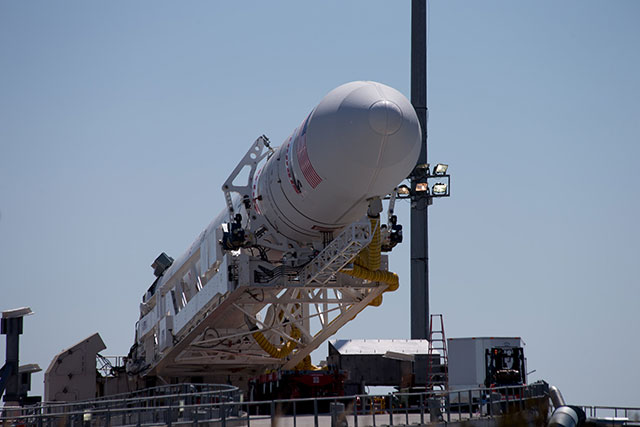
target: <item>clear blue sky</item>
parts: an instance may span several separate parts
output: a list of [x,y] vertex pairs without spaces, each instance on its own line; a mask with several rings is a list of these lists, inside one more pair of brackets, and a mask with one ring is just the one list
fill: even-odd
[[[125,354],[132,343],[140,298],[152,281],[151,261],[162,251],[178,257],[224,205],[220,185],[253,140],[263,132],[279,144],[329,90],[347,81],[368,79],[383,82],[409,95],[409,1],[333,1],[319,2],[172,2],[0,1],[0,310],[29,305],[37,314],[25,320],[21,361],[46,367],[55,353],[97,331],[108,345],[107,354]],[[639,284],[640,220],[640,3],[635,1],[431,1],[429,5],[429,160],[450,163],[453,197],[437,201],[430,210],[431,312],[443,313],[448,337],[515,335],[524,337],[531,377],[557,385],[570,403],[640,405],[640,289]],[[369,308],[335,338],[409,338],[409,246],[407,241],[391,257],[391,267],[401,275],[401,289],[387,297],[380,308]],[[35,393],[42,393],[42,373],[34,378]],[[408,227],[408,208],[404,204],[400,220]]]

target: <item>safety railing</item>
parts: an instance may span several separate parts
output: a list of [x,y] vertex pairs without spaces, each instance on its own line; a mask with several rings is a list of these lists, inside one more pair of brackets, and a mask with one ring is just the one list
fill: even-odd
[[580,406],[584,411],[587,418],[602,419],[608,418],[614,420],[622,420],[640,422],[640,407],[625,407],[603,406]]
[[385,395],[366,395],[277,400],[260,402],[243,402],[239,392],[234,396],[217,392],[183,394],[116,400],[104,400],[62,405],[42,405],[37,407],[6,409],[0,418],[0,425],[59,426],[71,426],[180,425],[208,422],[225,427],[229,425],[263,426],[278,425],[291,427],[306,426],[346,426],[406,425],[439,421],[449,422],[526,411],[544,411],[548,402],[548,391],[545,383],[523,386],[420,393],[397,393]]
[[[148,419],[159,419],[155,413],[158,408],[176,408],[180,409],[196,405],[209,405],[225,402],[240,402],[242,393],[236,386],[213,384],[176,384],[149,388],[139,391],[108,396],[90,400],[70,403],[43,403],[39,405],[16,408],[5,407],[0,409],[0,425],[4,425],[12,419],[19,423],[31,425],[48,425],[52,422],[56,425],[75,425],[79,422],[92,425],[139,425],[141,421]],[[111,421],[112,414],[116,416],[115,420]],[[97,414],[95,421],[92,414]]]
[[[182,384],[173,384],[147,388],[137,391],[111,395],[98,398],[86,402],[90,404],[97,401],[118,400],[126,400],[139,399],[149,401],[160,398],[167,398],[178,395],[191,395],[199,394],[212,395],[219,394],[233,396],[237,396],[240,390],[235,386],[223,384],[198,384],[184,383]],[[81,404],[84,402],[78,402]]]

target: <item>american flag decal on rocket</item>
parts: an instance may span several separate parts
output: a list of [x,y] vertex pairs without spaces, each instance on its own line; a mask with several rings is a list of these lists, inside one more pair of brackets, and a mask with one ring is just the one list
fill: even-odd
[[306,138],[307,126],[311,113],[306,119],[303,125],[302,130],[299,136],[297,147],[297,154],[298,164],[306,180],[314,189],[322,182],[322,178],[317,173],[313,167],[308,156]]
[[322,182],[322,178],[317,174],[310,161],[308,156],[306,140],[306,134],[302,136],[297,148],[297,156],[299,165],[302,172],[307,181],[314,189]]

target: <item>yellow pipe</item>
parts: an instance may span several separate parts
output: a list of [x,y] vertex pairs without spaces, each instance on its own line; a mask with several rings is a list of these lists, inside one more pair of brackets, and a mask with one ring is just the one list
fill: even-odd
[[[385,283],[389,286],[384,292],[397,290],[399,286],[399,279],[397,274],[384,270],[380,270],[381,258],[381,236],[379,222],[379,217],[370,219],[371,227],[373,234],[371,242],[354,259],[353,269],[345,270],[341,270],[341,272],[360,279]],[[258,331],[251,333],[255,340],[262,349],[271,356],[275,358],[283,358],[287,356],[297,347],[301,334],[300,330],[291,324],[291,336],[293,339],[287,341],[283,346],[279,348],[272,344],[261,332]],[[308,356],[296,366],[296,369],[318,369],[311,363],[311,358]],[[379,306],[382,302],[382,295],[379,295],[368,304],[374,306]],[[279,316],[281,320],[284,312],[280,312]]]
[[[384,292],[397,290],[399,286],[399,279],[397,274],[384,270],[380,270],[381,256],[381,236],[378,218],[370,218],[373,236],[371,241],[368,246],[361,251],[354,259],[353,269],[344,270],[340,270],[344,273],[360,279],[385,283],[389,285]],[[382,304],[382,295],[378,295],[369,305],[378,306]]]
[[372,271],[364,268],[357,265],[354,265],[352,270],[343,270],[342,272],[351,276],[362,279],[376,282],[380,282],[385,283],[389,285],[386,291],[394,291],[398,289],[399,285],[399,279],[398,275],[392,272],[381,270]]
[[309,370],[313,371],[326,370],[326,366],[325,368],[321,368],[312,364],[311,359],[311,358],[308,354],[302,361],[295,366],[295,370]]
[[[291,324],[291,331],[290,335],[292,339],[288,340],[283,346],[279,348],[274,345],[266,338],[262,332],[258,331],[252,333],[252,335],[259,346],[272,357],[277,358],[283,358],[289,355],[297,346],[302,332],[293,324]],[[278,317],[281,321],[284,316],[284,311],[280,310]],[[291,311],[293,313],[300,307],[296,304]],[[299,294],[297,298],[301,298]]]
[[373,234],[371,242],[366,247],[362,249],[354,259],[354,263],[369,270],[377,270],[380,268],[381,254],[381,239],[379,223],[379,216],[376,218],[370,218],[371,229]]
[[255,340],[262,349],[271,356],[275,358],[283,358],[287,356],[296,348],[298,344],[297,340],[301,337],[301,333],[299,329],[292,325],[291,328],[291,337],[294,339],[288,340],[286,344],[279,348],[272,344],[261,332],[258,331],[251,333]]
[[370,270],[379,270],[381,261],[381,242],[380,221],[379,214],[377,218],[371,219],[371,227],[373,232],[373,236],[372,240],[368,246],[368,263],[367,268]]

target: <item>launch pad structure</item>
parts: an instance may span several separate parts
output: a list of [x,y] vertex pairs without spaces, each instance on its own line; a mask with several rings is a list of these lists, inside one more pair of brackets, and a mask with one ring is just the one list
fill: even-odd
[[[135,388],[189,381],[245,384],[249,377],[268,371],[314,370],[309,354],[368,306],[380,306],[383,292],[394,291],[399,285],[397,275],[388,271],[387,252],[402,241],[402,229],[394,213],[395,199],[411,199],[411,336],[415,339],[428,339],[428,259],[427,210],[433,198],[449,196],[446,164],[431,169],[427,162],[426,49],[426,1],[412,0],[412,56],[411,103],[393,88],[374,82],[351,82],[331,91],[282,145],[274,150],[264,135],[256,140],[222,186],[227,208],[207,227],[184,254],[175,260],[163,253],[152,264],[156,278],[143,297],[133,345],[126,359],[125,370]],[[249,170],[247,181],[238,183],[242,172]],[[382,215],[384,199],[388,200],[386,215]],[[433,179],[447,180],[432,186]],[[398,184],[409,178],[410,186]]]
[[[281,146],[274,149],[266,136],[258,137],[222,186],[226,206],[177,261],[163,253],[152,264],[156,278],[144,295],[130,353],[114,364],[98,353],[106,347],[97,333],[56,355],[45,375],[45,404],[39,405],[40,397],[28,397],[30,375],[40,369],[35,365],[18,366],[18,346],[23,316],[31,313],[29,308],[2,313],[2,333],[7,335],[7,362],[0,372],[0,390],[11,405],[0,414],[0,422],[59,422],[113,425],[210,421],[224,426],[228,417],[247,424],[266,420],[260,417],[263,405],[269,405],[269,422],[273,426],[280,414],[291,411],[296,426],[296,405],[313,416],[313,426],[319,426],[319,407],[331,408],[331,425],[345,425],[348,416],[376,425],[376,414],[383,414],[393,426],[398,409],[403,410],[407,424],[426,421],[451,423],[479,417],[495,426],[497,416],[515,412],[537,424],[549,414],[549,401],[555,408],[548,425],[585,426],[586,408],[567,405],[558,389],[543,382],[527,384],[525,359],[521,347],[500,345],[477,350],[457,375],[471,367],[475,377],[463,388],[449,389],[449,364],[446,352],[435,351],[430,333],[428,210],[434,198],[450,196],[450,178],[445,163],[430,167],[427,154],[427,0],[411,0],[411,102],[394,89],[376,82],[350,82],[331,91]],[[384,292],[397,290],[400,279],[388,269],[387,255],[402,239],[402,228],[393,210],[397,199],[411,200],[411,340],[368,343],[364,340],[330,344],[329,366],[315,367],[309,355],[368,306],[380,306]],[[383,396],[365,395],[366,382],[373,385],[394,385],[400,392]],[[640,413],[640,408],[612,408],[624,412],[626,425],[629,413]],[[463,338],[473,345],[498,338]],[[593,406],[591,425],[601,425]],[[247,182],[236,182],[246,170]],[[353,395],[344,397],[345,384]],[[272,399],[264,403],[254,396]]]

